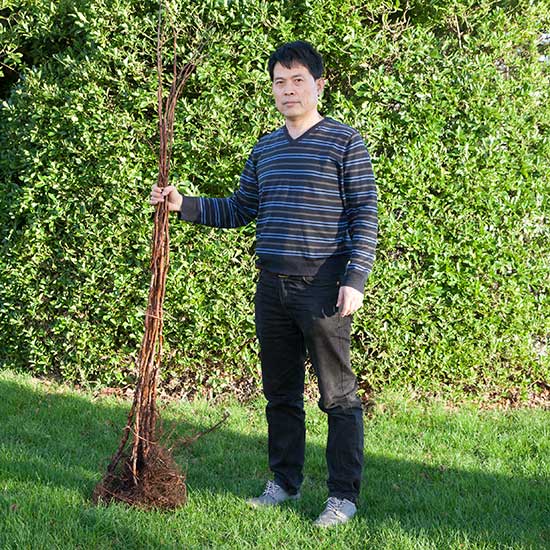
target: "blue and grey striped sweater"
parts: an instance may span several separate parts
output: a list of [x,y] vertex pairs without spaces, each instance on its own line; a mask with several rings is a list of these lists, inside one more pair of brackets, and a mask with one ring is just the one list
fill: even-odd
[[344,275],[342,284],[363,291],[365,281],[372,268],[377,238],[377,195],[371,161],[362,139],[357,131],[330,118],[325,118],[296,139],[291,138],[285,126],[261,138],[251,152],[242,173],[238,190],[229,198],[184,197],[180,219],[211,226],[228,228],[242,226],[256,219],[256,251],[259,266],[272,272],[290,275],[325,276]]

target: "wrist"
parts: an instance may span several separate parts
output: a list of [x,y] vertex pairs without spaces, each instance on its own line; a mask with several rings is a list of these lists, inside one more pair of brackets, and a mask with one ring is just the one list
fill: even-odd
[[183,204],[183,196],[180,194],[179,194],[174,202],[174,206],[173,206],[172,210],[177,212],[181,211]]

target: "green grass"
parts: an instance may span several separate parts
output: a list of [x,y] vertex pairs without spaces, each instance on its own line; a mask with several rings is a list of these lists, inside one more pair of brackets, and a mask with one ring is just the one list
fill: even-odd
[[0,549],[140,548],[180,549],[201,548],[429,549],[550,548],[550,412],[535,408],[510,411],[482,411],[470,405],[450,409],[440,402],[418,403],[396,394],[381,395],[366,422],[364,485],[357,518],[349,524],[330,531],[316,531],[311,525],[326,499],[324,452],[326,429],[324,415],[312,404],[307,407],[308,441],[303,500],[272,510],[250,510],[244,503],[245,498],[260,491],[268,474],[266,462],[266,430],[261,399],[245,406],[234,403],[216,405],[203,402],[172,404],[163,412],[164,419],[177,421],[179,435],[188,435],[214,424],[228,408],[232,416],[218,430],[199,440],[193,447],[179,451],[176,458],[187,473],[189,504],[175,512],[148,512],[121,505],[94,507],[89,498],[119,440],[129,404],[114,398],[100,398],[4,371],[0,373]]

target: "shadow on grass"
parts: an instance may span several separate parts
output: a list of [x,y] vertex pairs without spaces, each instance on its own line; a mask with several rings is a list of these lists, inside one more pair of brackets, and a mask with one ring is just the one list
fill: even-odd
[[[39,386],[35,389],[11,380],[0,380],[0,484],[0,511],[5,517],[3,522],[19,515],[18,525],[36,517],[52,540],[56,540],[57,523],[74,522],[74,530],[83,529],[97,547],[114,545],[123,540],[126,547],[143,546],[159,547],[155,535],[135,524],[135,512],[124,507],[93,507],[90,497],[120,439],[129,404],[112,401],[92,401],[74,394],[46,393]],[[408,534],[440,540],[442,535],[460,533],[470,540],[500,545],[543,545],[549,541],[550,534],[544,519],[550,511],[550,505],[543,489],[544,478],[511,477],[449,468],[437,468],[413,461],[391,459],[383,456],[367,455],[365,459],[365,481],[355,528],[373,534],[392,521]],[[243,499],[260,491],[267,476],[265,430],[260,429],[258,435],[247,435],[231,428],[232,422],[228,422],[189,448],[177,451],[176,458],[186,471],[191,500],[206,495],[231,495]],[[324,447],[309,442],[302,501],[292,504],[292,510],[309,521],[315,517],[325,497]],[[217,418],[201,420],[199,415],[178,421],[180,435],[189,435],[208,428]]]

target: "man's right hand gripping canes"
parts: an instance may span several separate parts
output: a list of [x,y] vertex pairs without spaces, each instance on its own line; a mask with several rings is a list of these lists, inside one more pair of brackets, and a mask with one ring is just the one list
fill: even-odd
[[155,206],[165,200],[167,200],[169,211],[180,211],[183,201],[183,196],[178,191],[175,186],[170,185],[164,188],[159,188],[156,184],[153,185],[150,197],[150,204]]

